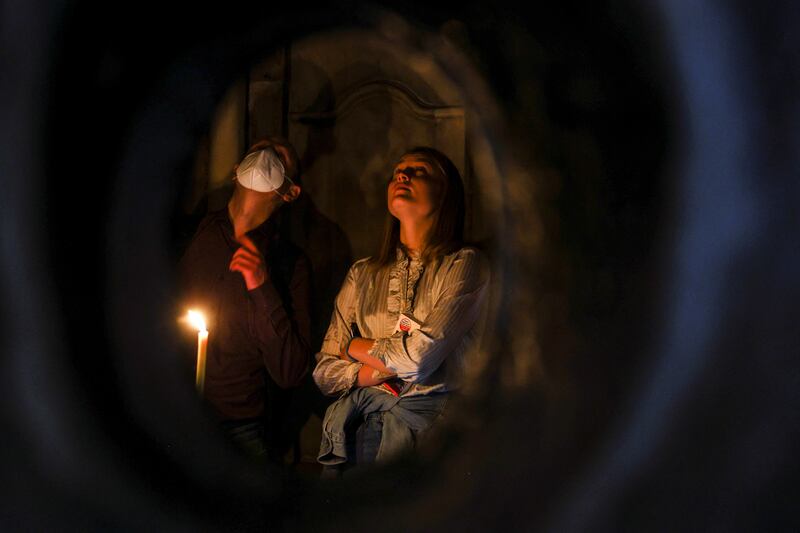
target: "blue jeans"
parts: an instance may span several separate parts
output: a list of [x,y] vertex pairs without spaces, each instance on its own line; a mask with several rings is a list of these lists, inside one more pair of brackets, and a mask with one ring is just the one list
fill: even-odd
[[381,442],[383,426],[383,414],[379,412],[369,414],[365,417],[363,422],[358,428],[356,434],[356,448],[355,450],[356,464],[370,464],[375,462],[378,454]]
[[[420,434],[425,431],[442,412],[448,397],[447,393],[434,394],[423,396],[397,397],[374,388],[359,388],[351,391],[329,406],[323,421],[323,430],[318,461],[324,465],[342,465],[346,463],[382,461],[403,451],[413,448]],[[358,433],[354,436],[353,429],[361,424],[360,443]]]

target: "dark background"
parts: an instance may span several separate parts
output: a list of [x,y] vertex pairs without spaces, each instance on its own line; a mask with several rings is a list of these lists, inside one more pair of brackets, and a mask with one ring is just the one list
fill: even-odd
[[[408,2],[392,6],[404,19],[435,31],[454,18],[464,24],[459,43],[502,106],[494,132],[507,171],[495,247],[498,305],[484,390],[465,400],[464,414],[436,450],[343,484],[327,486],[288,472],[256,471],[215,434],[174,362],[170,264],[176,213],[197,142],[207,130],[210,113],[230,82],[250,63],[288,39],[341,25],[370,24],[374,11],[358,3],[270,5],[236,2],[205,10],[196,5],[169,13],[164,4],[6,3],[0,20],[2,136],[0,149],[1,343],[3,529],[353,529],[426,530],[457,526],[467,530],[797,530],[798,358],[798,139],[798,8],[786,1],[759,8],[746,2],[661,3],[648,10],[623,1],[519,9],[504,3],[425,6]],[[515,379],[512,353],[530,353],[527,379]]]

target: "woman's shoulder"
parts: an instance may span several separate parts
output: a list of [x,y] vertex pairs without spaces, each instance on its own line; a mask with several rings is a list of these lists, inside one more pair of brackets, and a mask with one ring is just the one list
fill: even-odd
[[489,261],[485,253],[478,247],[471,245],[465,245],[460,248],[443,257],[443,265],[449,270],[456,268],[470,274],[482,278],[489,276]]
[[349,270],[349,276],[357,280],[360,278],[369,267],[373,257],[369,256],[358,260],[354,262],[351,266]]
[[485,253],[478,247],[471,245],[465,245],[447,255],[444,258],[453,261],[473,262],[483,264],[488,264],[488,260]]

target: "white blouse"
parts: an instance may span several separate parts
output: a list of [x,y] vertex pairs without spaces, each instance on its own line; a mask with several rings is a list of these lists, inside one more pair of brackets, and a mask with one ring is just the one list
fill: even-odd
[[[479,319],[484,315],[489,279],[488,261],[476,248],[466,247],[424,266],[417,257],[409,256],[398,247],[396,263],[375,273],[369,264],[369,257],[353,264],[337,297],[331,321],[320,351],[316,356],[317,364],[313,373],[314,380],[325,395],[335,395],[347,392],[354,384],[362,364],[341,359],[338,355],[352,338],[351,323],[356,323],[362,337],[376,339],[369,353],[380,360],[401,379],[410,384],[401,395],[408,396],[450,391],[458,388],[471,348],[475,348],[483,325]],[[400,312],[410,316],[421,326],[409,333],[395,332]]]

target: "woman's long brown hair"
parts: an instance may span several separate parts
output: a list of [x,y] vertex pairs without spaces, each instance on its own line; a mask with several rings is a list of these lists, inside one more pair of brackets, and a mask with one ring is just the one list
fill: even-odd
[[[426,240],[426,244],[421,257],[423,265],[457,250],[462,246],[465,215],[464,187],[459,171],[448,157],[441,152],[431,147],[414,147],[403,154],[401,158],[411,155],[418,156],[430,163],[434,170],[442,178],[443,186],[439,201],[439,205],[434,214],[434,221]],[[399,238],[400,228],[399,220],[390,214],[387,208],[387,215],[382,243],[378,255],[371,260],[373,268],[377,271],[393,263],[396,259],[396,248],[401,245]]]

